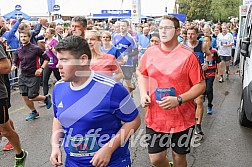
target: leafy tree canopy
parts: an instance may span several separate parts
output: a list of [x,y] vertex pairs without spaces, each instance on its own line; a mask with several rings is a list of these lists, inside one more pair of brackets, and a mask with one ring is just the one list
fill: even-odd
[[242,3],[242,0],[176,0],[179,5],[179,13],[183,13],[187,15],[187,20],[203,19],[208,20],[212,20],[216,22],[218,21],[222,22],[230,20],[229,19],[229,17],[238,17],[239,15],[239,7]]

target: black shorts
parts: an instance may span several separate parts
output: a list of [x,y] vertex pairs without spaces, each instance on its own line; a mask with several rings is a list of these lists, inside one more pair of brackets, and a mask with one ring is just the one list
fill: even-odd
[[181,132],[175,133],[167,133],[157,132],[150,128],[146,127],[146,141],[148,145],[148,153],[151,154],[159,153],[166,150],[166,149],[171,147],[173,151],[179,154],[185,154],[190,153],[190,145],[192,137],[194,133],[194,126],[191,127]]
[[127,80],[131,80],[132,78],[132,76],[134,72],[134,67],[132,66],[128,66],[122,65],[121,68],[124,75],[124,79]]
[[220,58],[221,60],[226,62],[231,60],[231,56],[220,56]]
[[221,59],[219,55],[216,57],[216,62],[218,65],[221,61]]
[[28,96],[28,98],[32,99],[38,96],[39,95],[40,83],[40,77],[31,77],[23,76],[22,73],[19,77],[19,84],[20,94],[22,94],[22,96]]
[[0,99],[0,124],[4,124],[5,123],[9,120],[8,105],[8,99],[6,98],[2,99]]

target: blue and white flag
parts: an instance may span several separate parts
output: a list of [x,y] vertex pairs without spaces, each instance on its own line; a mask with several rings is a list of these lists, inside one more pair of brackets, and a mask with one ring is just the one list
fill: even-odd
[[50,13],[54,11],[53,7],[55,4],[55,0],[47,0],[48,6],[48,12]]

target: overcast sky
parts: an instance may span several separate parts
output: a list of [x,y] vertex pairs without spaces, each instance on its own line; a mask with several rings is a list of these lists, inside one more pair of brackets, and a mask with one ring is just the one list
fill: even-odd
[[[57,5],[60,5],[60,13],[65,16],[86,15],[97,13],[100,13],[101,10],[119,10],[121,9],[126,10],[130,10],[132,5],[132,0],[124,0],[123,5],[121,0],[55,0]],[[22,9],[21,11],[31,16],[39,16],[48,15],[47,0],[0,0],[0,5],[1,15],[4,15],[14,10],[16,5],[21,5]],[[172,13],[174,5],[175,0],[141,0],[141,9],[142,15],[165,15],[165,7],[167,7],[169,13]]]

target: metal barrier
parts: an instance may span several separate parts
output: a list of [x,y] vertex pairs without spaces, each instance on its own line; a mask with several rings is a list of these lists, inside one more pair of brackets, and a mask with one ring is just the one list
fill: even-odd
[[[18,78],[19,80],[18,73],[18,69],[14,70],[16,71],[11,71],[9,74],[9,78],[11,89],[15,89],[13,88],[18,87]],[[17,50],[15,49],[7,49],[8,56],[11,62],[12,62],[13,58],[13,53]]]

